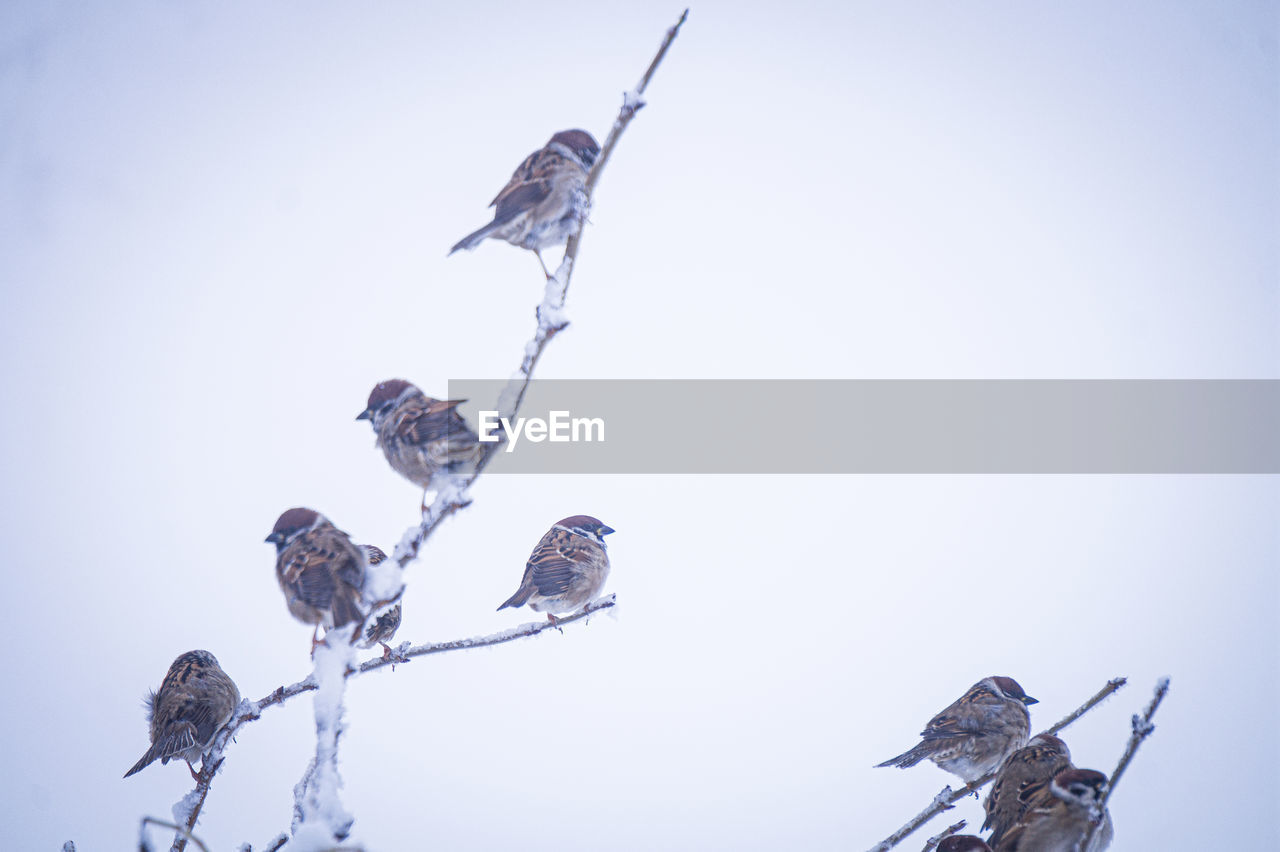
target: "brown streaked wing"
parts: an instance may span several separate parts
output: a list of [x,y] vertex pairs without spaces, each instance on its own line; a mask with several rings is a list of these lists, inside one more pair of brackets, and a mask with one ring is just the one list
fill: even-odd
[[487,206],[496,207],[503,197],[514,190],[514,188],[533,179],[535,164],[544,154],[545,149],[540,149],[527,156],[513,172],[508,182]]
[[552,188],[551,182],[544,179],[520,184],[496,199],[494,223],[503,224],[538,205],[550,196]]

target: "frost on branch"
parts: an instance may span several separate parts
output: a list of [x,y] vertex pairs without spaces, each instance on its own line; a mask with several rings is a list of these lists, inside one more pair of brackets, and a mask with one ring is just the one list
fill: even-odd
[[[228,745],[243,725],[260,718],[263,710],[308,691],[315,691],[316,755],[296,788],[292,839],[280,834],[265,847],[265,852],[274,852],[286,845],[294,852],[335,848],[349,834],[354,818],[343,808],[339,796],[341,780],[337,767],[337,746],[342,730],[343,702],[346,679],[414,657],[501,644],[562,627],[617,605],[613,594],[594,601],[581,611],[558,619],[558,627],[546,622],[525,624],[496,635],[416,646],[404,641],[393,654],[369,659],[355,668],[355,648],[346,641],[352,635],[344,631],[331,632],[328,644],[317,649],[313,674],[302,680],[279,688],[257,702],[243,701],[230,721],[218,732],[205,758],[194,790],[175,807],[175,816],[186,816],[177,827],[171,852],[183,852],[190,837]],[[403,587],[402,569],[417,558],[423,545],[446,518],[470,505],[469,489],[482,472],[498,445],[491,444],[472,473],[448,478],[423,513],[420,522],[405,533],[384,570],[372,571],[363,587],[365,607],[395,603]],[[569,324],[565,310],[566,296],[584,229],[579,229],[567,242],[563,262],[546,283],[543,298],[536,311],[539,326],[523,349],[521,364],[499,397],[498,411],[511,420],[516,417],[542,352],[553,337]],[[588,176],[582,211],[589,211],[594,187],[621,135],[643,103],[643,93],[687,17],[687,8],[675,25],[670,28],[638,85],[625,96],[623,105]]]
[[349,643],[350,633],[357,627],[349,626],[328,632],[325,643],[316,648],[313,675],[315,683],[314,710],[317,743],[315,757],[295,791],[295,815],[292,827],[293,841],[290,845],[300,852],[330,848],[348,836],[354,819],[343,807],[339,795],[341,780],[337,766],[338,741],[343,728],[344,698],[348,672],[355,665],[356,649]]

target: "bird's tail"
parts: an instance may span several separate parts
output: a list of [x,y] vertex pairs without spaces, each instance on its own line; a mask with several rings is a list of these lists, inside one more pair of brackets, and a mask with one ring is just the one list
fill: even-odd
[[156,741],[139,760],[123,777],[127,778],[139,772],[157,759],[162,759],[166,764],[169,758],[195,747],[195,727],[189,722],[183,722],[168,729],[163,736]]
[[929,749],[927,743],[922,742],[911,750],[888,760],[882,763],[878,764],[873,768],[880,768],[892,766],[900,768],[906,768],[914,766],[929,755]]
[[523,606],[528,600],[532,593],[533,589],[522,587],[510,598],[497,608],[498,611],[505,608]]
[[495,221],[486,225],[466,236],[452,247],[448,255],[450,255],[464,249],[469,250],[473,250],[480,242],[489,237],[501,224]]

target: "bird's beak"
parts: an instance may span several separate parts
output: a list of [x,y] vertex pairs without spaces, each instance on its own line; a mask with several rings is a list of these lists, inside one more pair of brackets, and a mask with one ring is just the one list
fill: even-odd
[[599,531],[599,533],[602,537],[611,534],[615,532],[614,529],[607,526],[602,526]]
[[356,416],[355,420],[367,420],[371,419],[371,411],[367,409]]
[[278,544],[282,539],[282,534],[274,532],[265,538],[265,543]]
[[1038,699],[1028,696],[1024,696],[1023,701],[1024,705],[1028,706],[1039,703]]

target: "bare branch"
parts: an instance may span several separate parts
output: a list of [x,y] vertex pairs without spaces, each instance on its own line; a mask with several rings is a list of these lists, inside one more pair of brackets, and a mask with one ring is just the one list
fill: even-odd
[[1131,719],[1132,732],[1120,760],[1110,776],[1105,790],[1099,802],[1094,805],[1095,817],[1083,848],[1088,848],[1101,823],[1106,804],[1114,791],[1119,779],[1124,773],[1140,745],[1156,729],[1151,721],[1156,711],[1167,694],[1170,686],[1170,678],[1164,677],[1158,680],[1151,700],[1141,715],[1134,714]]
[[[941,813],[952,808],[954,803],[968,795],[974,794],[998,775],[998,768],[956,791],[949,786],[944,787],[928,806],[887,838],[871,848],[870,852],[886,852],[936,816]],[[1071,724],[1103,700],[1126,684],[1126,678],[1115,678],[1108,682],[1106,686],[1058,723],[1044,733],[1056,733]]]
[[[533,337],[526,343],[520,367],[501,394],[496,407],[502,417],[513,419],[518,412],[537,364],[546,346],[569,323],[562,313],[584,229],[580,228],[567,242],[564,257],[554,275],[547,280],[543,301],[537,308],[538,325]],[[473,472],[440,491],[423,515],[419,524],[408,531],[396,549],[394,557],[403,568],[417,558],[423,545],[446,518],[470,504],[468,491],[492,458],[498,445],[491,444],[486,446]],[[588,176],[586,183],[586,209],[590,208],[592,194],[602,172],[623,132],[643,103],[640,98],[688,15],[687,8],[675,25],[669,29],[658,51],[635,90],[624,97],[624,103]]]
[[[589,175],[586,185],[588,198],[592,193],[604,168],[616,146],[618,140],[638,110],[644,106],[643,95],[658,67],[688,16],[689,10],[686,8],[675,25],[668,30],[658,51],[635,89],[624,95],[624,103],[612,127]],[[571,257],[576,257],[577,249],[581,239],[581,230],[568,243],[566,254]]]
[[937,847],[944,839],[957,833],[965,828],[967,824],[966,820],[961,820],[947,828],[942,832],[928,839],[922,851],[923,852],[929,852]]
[[1110,680],[1107,685],[1080,707],[1044,732],[1048,734],[1055,735],[1075,721],[1099,703],[1127,684],[1127,679],[1122,677]]

